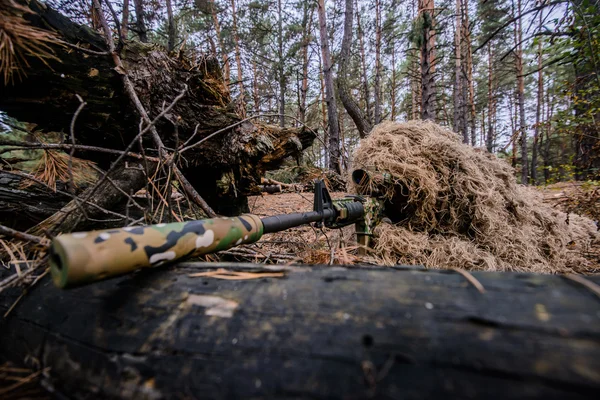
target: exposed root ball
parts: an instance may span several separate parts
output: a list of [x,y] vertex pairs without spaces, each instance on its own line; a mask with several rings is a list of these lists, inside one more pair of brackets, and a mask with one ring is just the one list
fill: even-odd
[[386,211],[395,225],[382,225],[378,231],[379,236],[375,250],[385,264],[420,264],[434,268],[462,268],[475,270],[522,271],[551,273],[564,272],[592,272],[593,265],[582,256],[594,240],[599,240],[595,223],[586,218],[553,210],[542,203],[539,195],[532,190],[517,184],[511,168],[505,162],[486,152],[461,143],[458,135],[431,122],[412,121],[407,123],[386,122],[378,125],[367,139],[363,140],[354,157],[354,167],[391,174],[391,183],[380,189],[387,198]]

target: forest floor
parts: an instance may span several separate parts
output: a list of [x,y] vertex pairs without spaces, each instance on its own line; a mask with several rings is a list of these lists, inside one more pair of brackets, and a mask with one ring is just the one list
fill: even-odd
[[[355,250],[354,225],[335,230],[325,229],[318,229],[309,224],[280,232],[269,234],[257,243],[247,246],[230,250],[224,253],[248,259],[259,262],[274,261],[281,263],[302,262],[313,264],[326,264],[330,263],[351,264],[357,261],[357,257],[350,254]],[[313,192],[297,192],[293,193],[265,194],[249,197],[250,212],[261,217],[298,212],[312,211],[313,205]],[[332,192],[330,196],[334,199],[342,198],[348,194],[343,192]]]

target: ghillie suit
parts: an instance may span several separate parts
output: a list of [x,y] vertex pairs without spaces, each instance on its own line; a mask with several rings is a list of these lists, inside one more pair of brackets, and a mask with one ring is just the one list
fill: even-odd
[[597,228],[592,220],[573,214],[566,214],[542,204],[540,197],[534,190],[517,184],[510,166],[493,155],[462,143],[456,134],[431,122],[412,121],[407,123],[383,123],[376,127],[368,138],[363,140],[354,157],[354,167],[389,173],[392,181],[379,188],[386,196],[386,212],[394,224],[384,224],[379,227],[376,253],[385,264],[419,264],[434,268],[461,268],[473,270],[528,271],[548,273],[571,272],[592,272],[594,267],[583,255],[598,238]]

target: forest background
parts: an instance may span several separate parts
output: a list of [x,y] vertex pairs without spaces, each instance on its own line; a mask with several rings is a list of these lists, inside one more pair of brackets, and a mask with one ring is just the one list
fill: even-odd
[[[280,114],[266,119],[281,126],[316,126],[321,136],[304,155],[304,163],[341,172],[347,170],[359,139],[381,120],[430,119],[459,133],[465,143],[484,148],[511,162],[521,182],[538,184],[573,179],[584,180],[597,178],[600,173],[599,137],[600,101],[600,20],[598,0],[544,1],[510,0],[370,0],[315,0],[122,0],[110,2],[110,9],[104,0],[103,6],[112,26],[120,26],[122,36],[163,45],[170,51],[198,55],[209,53],[221,60],[224,78],[243,115]],[[79,23],[98,28],[90,0],[49,0],[49,4]],[[286,174],[281,172],[278,178],[285,180]]]

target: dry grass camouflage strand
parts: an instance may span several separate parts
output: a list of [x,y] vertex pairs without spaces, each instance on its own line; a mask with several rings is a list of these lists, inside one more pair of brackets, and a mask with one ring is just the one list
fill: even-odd
[[584,253],[600,240],[595,223],[590,219],[574,214],[566,214],[542,204],[541,196],[532,190],[516,183],[512,169],[508,164],[483,150],[462,144],[458,135],[431,122],[413,121],[405,123],[385,122],[377,126],[368,138],[363,140],[354,157],[354,166],[392,174],[392,183],[381,188],[387,199],[386,210],[394,224],[384,224],[379,227],[376,253],[384,264],[420,264],[433,268],[460,268],[469,270],[522,271],[549,273],[580,272],[587,273],[595,271],[594,263],[583,257]]

